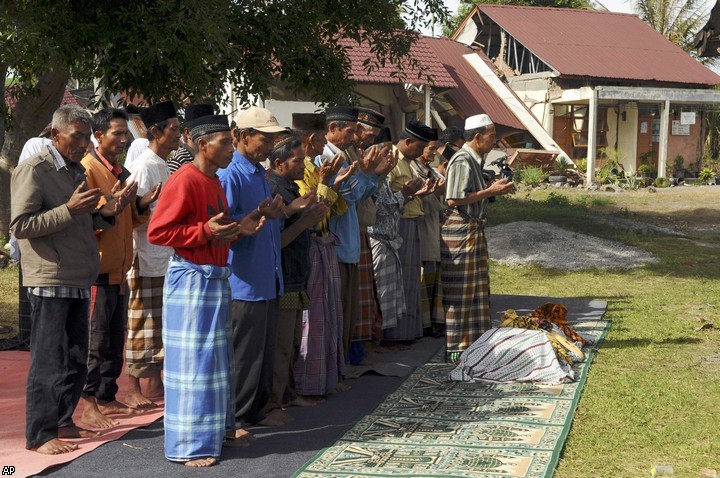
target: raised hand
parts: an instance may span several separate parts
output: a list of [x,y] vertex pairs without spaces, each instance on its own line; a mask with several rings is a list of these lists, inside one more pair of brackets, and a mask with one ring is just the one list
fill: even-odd
[[486,190],[495,196],[505,195],[514,191],[514,184],[511,180],[509,183],[507,178],[501,178],[501,179],[494,181]]
[[132,181],[126,184],[124,189],[119,181],[117,181],[111,190],[112,198],[108,199],[107,203],[99,209],[100,214],[105,217],[109,217],[116,216],[122,212],[132,199],[136,197],[137,188],[138,186],[136,182]]
[[209,219],[207,223],[213,239],[217,241],[226,242],[234,242],[241,234],[241,228],[239,224],[231,220],[230,217],[224,212],[222,212]]
[[285,207],[285,216],[288,217],[296,213],[304,210],[316,203],[317,197],[315,192],[311,191],[303,196],[297,198]]
[[406,201],[412,199],[416,194],[424,185],[425,182],[419,178],[414,178],[416,179],[409,180],[405,182],[401,189],[401,194],[405,197]]
[[423,181],[423,185],[415,194],[415,196],[420,197],[433,193],[435,189],[436,183],[436,179],[432,177]]
[[315,202],[315,203],[307,209],[303,216],[303,218],[307,220],[309,226],[319,223],[327,214],[329,210],[329,205],[324,201]]
[[97,188],[88,190],[86,181],[83,181],[76,189],[66,204],[71,215],[78,215],[93,212],[97,207],[99,201],[102,196],[101,190]]
[[393,151],[388,147],[381,148],[381,160],[374,172],[379,176],[384,176],[394,169],[397,164],[399,160],[399,153],[397,150]]
[[254,235],[261,230],[265,222],[265,217],[255,218],[256,214],[250,213],[241,218],[237,223],[240,228],[240,234],[245,237]]
[[362,159],[358,160],[360,170],[365,174],[369,174],[373,173],[380,163],[382,159],[380,152],[377,148],[369,148],[365,153]]
[[268,198],[267,198],[258,205],[257,210],[260,214],[262,216],[268,219],[276,219],[284,215],[284,204],[282,199],[280,195],[276,195],[272,201]]
[[337,174],[335,181],[332,187],[337,190],[342,183],[348,179],[357,171],[358,167],[358,162],[354,162],[348,167],[344,170]]
[[143,195],[139,202],[139,206],[142,210],[148,208],[151,204],[157,200],[161,191],[162,187],[162,183],[157,183],[154,187],[149,190],[145,195]]
[[320,170],[320,182],[323,184],[328,185],[331,178],[337,174],[342,167],[344,163],[344,158],[341,153],[337,153],[332,159],[324,162]]

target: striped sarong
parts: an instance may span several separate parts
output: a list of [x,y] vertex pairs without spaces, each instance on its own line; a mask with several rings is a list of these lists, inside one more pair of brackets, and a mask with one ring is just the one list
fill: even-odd
[[405,320],[406,312],[406,307],[404,291],[402,284],[402,268],[398,251],[401,242],[399,238],[392,243],[370,237],[370,242],[372,249],[372,256],[380,310],[383,318],[383,329],[396,327],[399,319]]
[[503,327],[488,330],[461,355],[458,365],[449,375],[449,379],[453,381],[513,382],[537,382],[545,384],[560,384],[574,379],[574,373],[568,365],[562,366],[545,331]]
[[405,219],[401,218],[399,224],[399,234],[402,239],[402,243],[398,251],[402,270],[402,285],[405,297],[406,311],[404,318],[399,317],[396,327],[384,329],[383,338],[387,340],[396,340],[407,341],[414,340],[423,335],[422,318],[420,311],[420,247],[418,229],[419,218]]
[[421,268],[421,312],[423,320],[423,328],[429,328],[435,324],[445,324],[444,310],[442,303],[441,263],[433,261],[423,261]]
[[162,337],[162,320],[164,276],[154,277],[142,276],[137,255],[135,255],[132,266],[128,274],[128,307],[127,336],[125,352],[126,374],[139,378],[152,375],[152,370],[157,369],[158,373],[164,357]]
[[182,461],[204,457],[220,457],[225,430],[234,430],[234,407],[231,381],[234,374],[230,312],[230,287],[227,279],[231,273],[231,268],[206,265],[202,266],[191,263],[175,256],[169,263],[164,290],[163,319],[163,339],[165,346],[164,379],[165,383],[165,453],[167,460]]
[[331,233],[326,237],[316,236],[311,239],[309,254],[310,258],[310,270],[307,289],[310,296],[310,309],[303,312],[302,335],[299,355],[294,367],[294,375],[296,392],[301,395],[323,395],[337,387],[339,376],[345,373],[344,352],[342,340],[343,322],[341,294],[340,273],[335,248],[336,237]]
[[382,324],[382,317],[379,310],[373,264],[373,260],[370,243],[370,238],[366,232],[360,231],[360,260],[358,264],[359,288],[360,299],[359,310],[359,317],[355,325],[353,336],[353,341],[380,339]]
[[445,220],[442,227],[441,256],[442,267],[443,303],[446,321],[447,354],[464,351],[487,330],[490,329],[489,278],[487,245],[484,230],[481,224],[453,210]]

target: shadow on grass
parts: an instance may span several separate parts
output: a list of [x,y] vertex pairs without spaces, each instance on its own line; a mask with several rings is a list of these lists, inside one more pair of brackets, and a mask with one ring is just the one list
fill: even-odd
[[640,348],[652,345],[679,345],[696,344],[702,342],[700,338],[681,337],[672,339],[656,340],[639,338],[621,339],[605,339],[602,348],[605,349],[614,348],[618,349],[633,348]]

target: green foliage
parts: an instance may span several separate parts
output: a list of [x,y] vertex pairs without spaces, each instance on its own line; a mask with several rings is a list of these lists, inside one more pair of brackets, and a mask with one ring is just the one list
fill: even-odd
[[714,171],[708,168],[704,168],[699,171],[698,176],[698,181],[703,184],[709,184],[714,183],[714,179],[716,175]]
[[612,171],[616,168],[616,164],[611,163],[607,163],[600,168],[600,169],[596,171],[595,177],[597,182],[601,185],[608,184],[612,183],[618,179],[618,176]]
[[489,4],[512,5],[526,6],[549,7],[563,8],[590,9],[594,8],[594,3],[590,0],[461,0],[458,10],[449,20],[443,28],[443,35],[450,38],[460,24],[472,10],[476,4]]
[[582,159],[575,160],[575,164],[578,171],[586,172],[587,168],[587,158],[580,158]]
[[378,57],[367,60],[365,68],[369,71],[387,63],[395,65],[400,76],[409,68],[417,67],[418,60],[407,55],[418,34],[413,31],[434,21],[445,22],[448,13],[441,0],[357,2],[298,0],[291,2],[259,2],[252,0],[172,0],[108,2],[55,2],[48,0],[5,1],[5,12],[0,18],[0,68],[4,65],[13,70],[15,87],[32,88],[35,79],[50,68],[69,71],[72,77],[85,81],[102,78],[102,87],[114,92],[126,92],[130,97],[141,95],[149,102],[164,99],[209,98],[222,99],[226,82],[232,84],[242,102],[255,95],[263,96],[277,79],[296,92],[306,93],[316,100],[331,103],[347,99],[353,84],[348,78],[349,67],[348,48],[354,43],[366,43]]
[[695,35],[707,23],[709,12],[704,6],[706,2],[702,0],[634,0],[634,9],[640,18],[665,37],[687,52],[691,52],[695,45]]
[[521,182],[528,186],[532,187],[537,186],[542,183],[546,180],[547,176],[541,167],[533,166],[526,166],[528,167],[519,168],[515,170],[514,180]]
[[663,177],[659,177],[655,179],[653,183],[655,187],[662,188],[664,188],[669,187],[670,183],[670,179]]
[[673,165],[674,171],[678,170],[683,169],[684,165],[685,159],[682,155],[677,155],[674,160]]
[[573,168],[572,162],[562,155],[557,157],[555,161],[554,168],[557,171],[562,174],[569,169]]
[[657,172],[657,170],[653,165],[645,163],[643,163],[638,167],[638,171],[640,174],[647,175],[653,174]]

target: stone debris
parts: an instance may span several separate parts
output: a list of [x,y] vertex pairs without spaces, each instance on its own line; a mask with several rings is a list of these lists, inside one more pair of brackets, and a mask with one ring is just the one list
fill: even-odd
[[656,262],[657,258],[648,251],[621,243],[566,230],[547,223],[527,221],[520,221],[486,228],[490,259],[512,266],[537,264],[547,268],[568,270],[605,269],[617,268],[622,269],[635,268],[647,263]]

